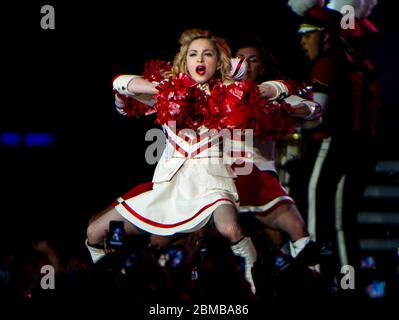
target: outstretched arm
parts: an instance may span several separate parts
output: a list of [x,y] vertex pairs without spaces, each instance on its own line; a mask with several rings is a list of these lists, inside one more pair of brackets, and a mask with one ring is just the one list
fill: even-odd
[[120,94],[134,97],[137,100],[147,105],[153,106],[156,100],[152,96],[157,93],[156,84],[149,81],[139,76],[131,75],[120,75],[115,78],[113,82],[113,88]]
[[321,112],[321,108],[319,104],[315,101],[307,100],[295,95],[292,95],[284,99],[284,101],[290,104],[293,110],[293,112],[289,115],[296,118],[296,126],[303,128],[314,128],[322,123]]
[[290,95],[290,89],[288,85],[285,81],[278,80],[274,81],[267,81],[262,83],[258,86],[261,94],[261,98],[267,98],[272,101],[282,99],[286,102],[290,104],[294,112],[289,115],[295,118],[295,126],[302,128],[314,128],[322,123],[321,113],[322,109],[322,105],[316,101],[307,100],[295,95]]

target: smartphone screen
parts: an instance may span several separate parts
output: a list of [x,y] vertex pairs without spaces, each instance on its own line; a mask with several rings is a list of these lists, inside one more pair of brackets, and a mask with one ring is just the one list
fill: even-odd
[[124,225],[122,221],[110,221],[109,227],[109,231],[107,239],[107,246],[110,248],[118,248],[122,247],[124,243],[123,240],[125,232],[124,229]]

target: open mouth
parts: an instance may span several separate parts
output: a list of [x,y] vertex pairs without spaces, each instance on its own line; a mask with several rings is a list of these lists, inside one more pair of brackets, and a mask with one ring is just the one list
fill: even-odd
[[206,67],[202,65],[198,66],[196,68],[196,73],[202,76],[203,75],[204,75],[206,71]]

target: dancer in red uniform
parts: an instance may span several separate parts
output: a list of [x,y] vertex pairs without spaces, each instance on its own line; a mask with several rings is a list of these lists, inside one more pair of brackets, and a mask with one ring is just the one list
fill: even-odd
[[[342,41],[343,31],[341,27],[342,17],[341,12],[315,4],[305,9],[299,31],[301,38],[301,45],[311,63],[309,82],[313,83],[314,99],[319,102],[322,108],[323,124],[316,129],[303,131],[303,146],[302,153],[304,178],[297,177],[299,190],[306,184],[307,194],[298,195],[307,210],[309,230],[315,234],[317,240],[325,244],[326,251],[331,253],[321,262],[321,268],[333,277],[340,274],[341,265],[349,264],[356,265],[358,257],[352,256],[349,261],[345,250],[356,243],[356,215],[360,198],[369,175],[372,171],[375,154],[372,141],[375,134],[375,112],[378,101],[377,87],[371,88],[370,77],[375,78],[375,74],[369,64],[359,60],[353,53],[354,47]],[[357,30],[349,30],[349,34]]]

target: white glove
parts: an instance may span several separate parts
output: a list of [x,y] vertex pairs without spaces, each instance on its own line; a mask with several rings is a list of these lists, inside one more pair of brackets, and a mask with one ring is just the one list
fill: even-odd
[[231,67],[231,72],[230,74],[233,79],[237,80],[241,80],[245,78],[248,68],[248,64],[245,58],[241,57],[243,58],[232,58],[231,61],[232,69]]
[[267,81],[260,84],[259,87],[261,94],[262,97],[267,97],[272,101],[281,99],[286,97],[290,94],[288,87],[283,83],[285,82],[281,81],[275,80],[277,81]]
[[113,81],[113,87],[117,92],[121,94],[126,95],[134,96],[134,93],[130,92],[128,89],[128,85],[130,81],[136,78],[140,77],[141,76],[131,75],[120,75],[116,77],[115,77]]

